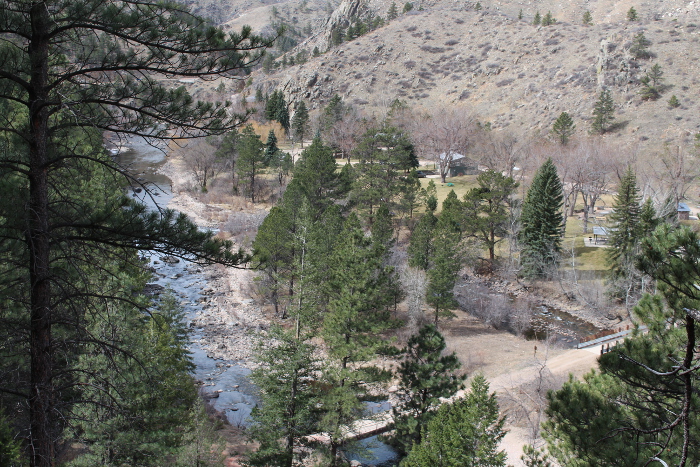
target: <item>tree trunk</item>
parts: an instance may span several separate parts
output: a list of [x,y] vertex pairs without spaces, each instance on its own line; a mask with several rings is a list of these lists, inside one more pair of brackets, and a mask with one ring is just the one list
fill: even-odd
[[31,449],[29,462],[32,467],[53,466],[55,456],[52,431],[54,425],[53,408],[51,322],[50,248],[49,227],[48,162],[48,109],[45,105],[48,101],[48,75],[49,49],[47,33],[51,21],[45,3],[37,3],[31,8],[32,35],[29,52],[31,67],[29,165],[29,223],[26,235],[29,250],[30,326],[30,389],[29,408]]

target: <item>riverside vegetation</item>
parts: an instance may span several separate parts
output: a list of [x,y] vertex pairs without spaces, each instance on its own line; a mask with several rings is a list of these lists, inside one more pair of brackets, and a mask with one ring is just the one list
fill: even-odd
[[[260,290],[274,309],[274,322],[255,356],[259,367],[251,377],[260,389],[261,405],[254,410],[249,434],[258,444],[245,461],[248,465],[344,464],[345,426],[366,415],[366,402],[386,400],[388,383],[398,377],[394,430],[385,438],[405,455],[401,465],[469,465],[506,465],[505,454],[496,442],[504,436],[504,420],[484,378],[474,374],[466,398],[439,404],[459,388],[465,377],[439,331],[456,307],[454,287],[465,265],[471,273],[567,287],[583,249],[573,243],[571,268],[562,236],[580,210],[584,234],[597,204],[614,189],[611,243],[604,260],[611,271],[607,293],[640,325],[624,343],[600,358],[600,370],[549,393],[542,444],[536,436],[522,458],[525,465],[541,465],[549,455],[564,465],[644,465],[658,460],[681,467],[699,462],[696,409],[699,240],[696,233],[678,221],[676,209],[696,181],[689,153],[667,151],[659,156],[663,178],[652,179],[633,158],[601,137],[613,130],[608,92],[601,92],[590,136],[577,135],[569,118],[553,129],[557,140],[511,137],[459,108],[431,115],[400,100],[393,100],[382,117],[361,116],[363,110],[335,95],[315,113],[299,100],[290,119],[286,94],[276,89],[267,98],[266,112],[251,118],[274,129],[264,144],[254,125],[242,126],[254,109],[232,112],[227,103],[196,102],[184,87],[168,87],[168,76],[243,79],[275,37],[255,36],[249,28],[228,35],[176,4],[137,2],[14,2],[0,14],[3,60],[0,100],[3,109],[0,196],[1,270],[0,456],[10,465],[211,465],[220,462],[218,444],[197,400],[180,312],[169,294],[155,300],[143,294],[148,275],[137,253],[144,250],[236,267],[248,262],[260,272]],[[123,194],[123,183],[131,177],[105,154],[102,143],[105,132],[157,139],[203,138],[210,156],[198,190],[205,193],[219,183],[252,201],[274,203],[246,254],[170,210],[150,212]],[[431,159],[443,182],[473,156],[477,169],[461,196],[449,187],[421,183],[421,160]],[[316,136],[295,161],[276,146],[287,131],[302,144],[313,116]],[[405,287],[399,269],[424,278],[421,287]],[[405,325],[411,335],[404,346],[389,337]],[[316,443],[310,434],[326,433],[328,443]],[[414,300],[406,316],[398,312],[400,304]],[[569,290],[572,298],[590,300],[578,289]],[[201,175],[202,164],[190,168]]]

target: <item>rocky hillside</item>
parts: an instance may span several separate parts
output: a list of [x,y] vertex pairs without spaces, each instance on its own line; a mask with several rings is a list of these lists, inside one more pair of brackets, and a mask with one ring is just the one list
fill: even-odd
[[[468,106],[482,122],[490,122],[492,128],[517,133],[548,132],[554,119],[564,110],[572,115],[581,134],[589,130],[593,106],[601,89],[610,89],[615,103],[618,126],[613,134],[630,143],[679,143],[700,132],[700,84],[697,79],[700,48],[700,2],[674,1],[633,3],[628,1],[555,2],[551,1],[521,2],[513,1],[481,2],[482,10],[475,10],[475,3],[448,0],[429,2],[369,33],[335,48],[329,45],[331,28],[359,12],[371,10],[377,15],[388,8],[386,1],[344,0],[329,16],[327,11],[317,14],[313,35],[294,50],[317,48],[327,52],[304,63],[269,74],[257,70],[248,91],[282,89],[291,101],[305,100],[311,108],[321,108],[336,92],[347,102],[371,112],[380,110],[397,98],[414,107],[428,109],[440,104]],[[663,71],[663,93],[657,101],[644,101],[640,96],[641,80],[657,62]],[[636,59],[630,51],[635,36],[640,32],[650,41],[651,59]],[[558,21],[550,26],[533,26],[532,19],[538,10],[543,16],[549,10]],[[586,7],[591,11],[594,25],[584,26],[581,20]],[[628,22],[625,15],[632,5],[638,13],[639,21]],[[673,94],[681,105],[674,108],[667,103]]]

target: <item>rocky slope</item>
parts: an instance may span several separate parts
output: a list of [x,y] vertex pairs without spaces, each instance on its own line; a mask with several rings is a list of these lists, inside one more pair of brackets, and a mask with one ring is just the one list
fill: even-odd
[[[482,2],[484,8],[477,12],[470,3],[443,0],[402,15],[377,30],[334,48],[302,65],[290,67],[273,74],[255,73],[249,91],[282,89],[290,101],[305,100],[313,108],[319,109],[337,92],[345,101],[369,112],[380,112],[394,99],[404,100],[412,107],[428,109],[440,104],[468,106],[482,122],[490,122],[493,128],[519,134],[549,131],[555,118],[564,110],[573,115],[581,135],[589,130],[593,106],[601,90],[610,88],[615,102],[618,127],[613,134],[630,144],[683,143],[700,131],[698,60],[700,56],[700,2],[681,1],[633,3],[622,1],[587,2],[577,5],[545,1],[531,2]],[[358,9],[370,8],[360,0],[346,0],[313,36],[296,48],[328,47],[329,28]],[[656,62],[663,68],[665,89],[659,100],[642,101],[640,80]],[[652,59],[635,59],[630,52],[633,38],[641,31],[651,42]],[[551,11],[558,22],[551,26],[532,26],[532,17],[536,11]],[[587,26],[580,23],[584,7],[592,12],[595,25]],[[626,21],[626,12],[634,4],[641,20],[632,22]],[[667,104],[671,95],[676,95],[682,105],[673,109]],[[380,13],[385,4],[377,4],[373,8]],[[517,17],[522,8],[523,20]]]

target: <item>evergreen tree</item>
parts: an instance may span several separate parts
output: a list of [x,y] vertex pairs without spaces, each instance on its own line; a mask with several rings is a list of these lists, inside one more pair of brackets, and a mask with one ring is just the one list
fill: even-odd
[[571,136],[575,135],[575,130],[576,126],[573,121],[570,115],[566,112],[562,112],[558,118],[555,121],[552,127],[552,132],[560,143],[563,145],[567,144]]
[[479,174],[477,178],[478,187],[472,189],[464,195],[465,211],[465,230],[468,234],[476,237],[487,246],[489,253],[489,259],[492,264],[495,259],[495,246],[504,239],[508,232],[511,215],[510,209],[512,202],[512,196],[519,184],[512,179],[492,170],[488,170]]
[[638,264],[641,271],[652,276],[657,281],[658,295],[644,297],[634,310],[640,326],[647,326],[645,333],[638,329],[622,343],[599,358],[599,370],[586,375],[582,382],[572,379],[559,390],[549,394],[548,420],[543,427],[549,451],[564,466],[629,466],[650,465],[659,458],[669,465],[696,465],[700,460],[700,420],[695,409],[700,401],[697,395],[697,355],[695,351],[699,302],[697,265],[700,258],[700,243],[697,235],[686,228],[674,229],[666,223],[656,229],[652,236],[644,239]]
[[522,9],[520,9],[518,15],[518,19],[521,20],[523,19],[523,13]]
[[363,412],[362,401],[368,397],[367,391],[369,383],[386,379],[389,375],[368,363],[376,357],[377,352],[386,344],[379,334],[392,326],[388,310],[393,298],[387,291],[387,286],[391,281],[392,270],[383,265],[383,258],[377,256],[372,239],[365,236],[355,215],[351,214],[346,221],[330,260],[331,267],[327,277],[327,288],[329,295],[328,312],[323,319],[322,334],[327,345],[332,363],[325,369],[324,378],[331,388],[321,401],[322,410],[321,429],[330,436],[330,465],[337,465],[338,450],[342,442],[344,426],[362,416]]
[[461,233],[454,221],[454,217],[446,213],[443,202],[443,212],[438,219],[434,229],[431,248],[432,252],[427,273],[429,281],[426,290],[426,303],[433,307],[435,312],[434,321],[436,328],[440,316],[452,316],[451,310],[457,306],[453,291],[461,264],[461,254],[460,247]]
[[593,111],[592,132],[599,134],[602,134],[610,130],[610,125],[614,120],[614,103],[610,92],[608,89],[601,91],[598,101],[595,103]]
[[672,95],[668,102],[669,107],[674,108],[676,108],[680,106],[681,105],[680,102],[676,96],[677,95]]
[[397,393],[398,401],[392,409],[394,424],[394,433],[388,441],[404,455],[416,444],[421,442],[421,433],[435,414],[435,409],[439,406],[441,398],[448,398],[454,395],[462,386],[465,376],[459,376],[454,373],[462,366],[455,354],[443,355],[446,345],[443,337],[434,325],[426,325],[420,329],[419,333],[410,337],[406,348],[402,350],[403,358],[398,370],[400,381]]
[[627,11],[627,15],[626,16],[628,21],[637,21],[638,19],[638,15],[634,7],[629,7],[631,8]]
[[320,138],[314,138],[311,144],[303,151],[299,160],[294,168],[294,177],[304,195],[309,200],[315,220],[335,199],[345,196],[339,185],[339,176],[337,172],[337,165],[332,148],[324,145]]
[[[112,369],[124,368],[140,354],[123,352],[119,340],[89,334],[104,324],[119,322],[111,316],[117,291],[98,288],[106,277],[139,262],[135,251],[150,249],[196,260],[237,264],[245,257],[227,250],[231,243],[212,240],[212,234],[201,232],[185,218],[165,209],[155,214],[124,195],[115,180],[133,180],[103,153],[103,133],[109,132],[117,137],[142,136],[152,141],[223,133],[239,125],[242,117],[230,111],[226,103],[204,103],[192,98],[184,87],[175,87],[158,80],[156,76],[213,78],[217,75],[237,75],[260,60],[262,47],[272,42],[252,34],[249,27],[238,33],[226,33],[173,2],[55,1],[41,3],[6,0],[0,14],[3,62],[0,78],[0,104],[4,117],[0,125],[3,150],[0,156],[0,179],[4,189],[16,184],[13,206],[8,216],[1,202],[3,265],[12,265],[11,274],[2,271],[2,341],[13,343],[0,354],[0,365],[12,362],[21,366],[8,373],[3,365],[1,386],[4,404],[10,388],[14,407],[26,407],[27,415],[15,420],[25,434],[30,466],[48,466],[56,464],[56,444],[66,439],[63,429],[72,422],[75,406],[97,396],[90,388],[109,386],[114,380],[96,370],[78,367],[81,353],[110,355]],[[11,326],[7,320],[8,303],[13,304]],[[162,387],[157,385],[152,392],[155,398]],[[77,381],[89,373],[94,379]],[[120,299],[131,300],[131,290]],[[99,399],[114,406],[115,400]]]
[[651,45],[651,41],[646,38],[643,32],[640,32],[634,36],[632,44],[630,48],[630,53],[637,59],[647,59],[652,57],[652,54],[648,47]]
[[419,268],[425,271],[428,270],[430,259],[433,253],[433,232],[438,219],[430,208],[419,220],[411,235],[407,252],[409,257],[408,262],[409,266]]
[[272,161],[277,155],[280,150],[277,145],[277,138],[274,132],[274,130],[270,130],[265,144],[264,151],[265,160],[264,161],[265,165],[269,165]]
[[307,108],[305,103],[302,100],[299,104],[292,120],[292,129],[293,135],[296,140],[301,142],[301,145],[303,149],[303,141],[305,136],[308,132],[309,120],[309,116]]
[[[266,104],[265,111],[265,117],[269,120],[277,121],[282,126],[286,133],[288,133],[290,129],[290,125],[289,114],[287,104],[282,91],[276,89],[270,96]],[[285,62],[282,66],[286,66]],[[284,57],[286,61],[286,55]]]
[[318,431],[318,420],[314,409],[317,403],[317,393],[313,384],[321,367],[315,356],[316,350],[309,340],[310,335],[306,331],[302,334],[300,326],[292,330],[285,330],[278,326],[274,326],[264,340],[260,342],[256,355],[258,366],[251,374],[251,380],[259,389],[260,404],[256,406],[251,414],[252,424],[248,431],[249,436],[260,443],[260,447],[250,455],[245,465],[268,467],[291,467],[300,465],[310,450],[302,448],[309,447],[310,441],[308,436]]
[[395,2],[392,2],[389,9],[387,13],[387,17],[388,21],[391,21],[397,18],[398,14],[397,6],[396,6]]
[[522,274],[527,277],[539,277],[546,276],[557,263],[560,250],[563,220],[563,216],[561,210],[563,203],[562,185],[553,162],[550,157],[537,171],[523,203],[521,219],[520,241],[522,245],[521,258]]
[[413,3],[411,2],[406,2],[404,5],[402,10],[404,14],[409,12],[409,11],[413,10]]
[[539,11],[537,11],[533,19],[533,25],[537,26],[541,24],[541,19],[542,19],[540,14]]
[[266,157],[265,152],[265,147],[260,138],[255,132],[251,126],[247,125],[241,133],[238,150],[239,156],[237,167],[237,172],[241,180],[246,180],[247,186],[247,190],[252,202],[255,202],[256,188],[258,177],[265,166]]
[[408,172],[417,165],[417,160],[413,146],[408,137],[396,128],[392,127],[379,127],[368,130],[353,153],[359,161],[354,168],[355,177],[350,197],[357,209],[365,215],[370,226],[373,221],[374,213],[380,204],[386,203],[391,211],[400,204],[400,196],[404,191],[402,185],[406,180],[400,175]]
[[540,23],[544,26],[548,26],[556,23],[556,20],[552,15],[550,11],[548,11],[542,19]]
[[593,19],[590,10],[586,10],[583,15],[582,20],[582,24],[586,26],[590,26],[593,25]]
[[640,197],[636,183],[636,176],[629,166],[628,169],[620,181],[613,204],[613,212],[609,217],[612,228],[609,235],[610,248],[606,250],[611,275],[613,294],[617,296],[625,296],[627,290],[615,290],[619,289],[628,289],[629,283],[625,282],[621,285],[616,283],[624,279],[630,279],[634,274],[634,260],[638,252],[638,247],[640,239],[640,216],[641,212],[640,203]]
[[499,444],[505,434],[503,427],[506,418],[500,417],[495,393],[489,394],[489,386],[484,377],[478,374],[471,382],[471,391],[466,394],[464,398],[442,405],[427,426],[420,443],[415,445],[401,464],[402,467],[423,467],[427,466],[444,467],[506,467],[506,453],[498,450]]
[[238,158],[238,146],[239,134],[236,128],[227,132],[221,139],[215,154],[217,159],[223,162],[224,170],[230,172],[231,178],[232,192],[237,192],[236,173],[236,162]]

